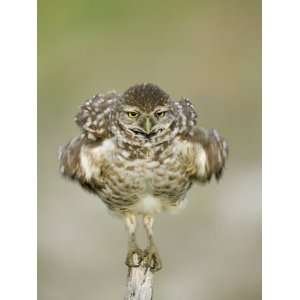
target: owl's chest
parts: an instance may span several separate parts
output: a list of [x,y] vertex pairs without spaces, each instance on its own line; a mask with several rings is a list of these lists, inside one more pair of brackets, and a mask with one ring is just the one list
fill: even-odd
[[185,173],[185,167],[180,157],[177,152],[170,152],[166,155],[162,155],[157,157],[153,156],[148,156],[141,159],[131,159],[124,157],[124,153],[115,156],[115,159],[111,161],[111,169],[112,173],[122,175],[121,183],[122,181],[127,188],[129,192],[133,192],[137,195],[148,196],[162,197],[179,194],[184,190],[186,185],[189,180]]
[[[149,155],[146,154],[142,157],[132,157],[131,152],[118,149],[115,153],[110,163],[112,168],[118,172],[122,172],[132,179],[135,177],[142,180],[154,179],[160,172],[164,171],[171,166],[158,158],[160,157],[155,158],[154,155],[149,154]],[[175,153],[174,156],[175,159]]]

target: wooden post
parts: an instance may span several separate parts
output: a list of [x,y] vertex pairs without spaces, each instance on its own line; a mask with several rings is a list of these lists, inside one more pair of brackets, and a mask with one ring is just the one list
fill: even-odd
[[[142,261],[139,267],[130,267],[128,270],[127,285],[127,289],[126,293],[125,300],[152,300],[153,298],[153,274],[150,269],[149,267],[145,267],[145,265],[143,261]],[[137,261],[137,255],[133,258]]]

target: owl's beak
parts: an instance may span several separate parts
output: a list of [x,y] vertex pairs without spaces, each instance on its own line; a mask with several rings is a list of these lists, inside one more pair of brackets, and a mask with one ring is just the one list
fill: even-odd
[[152,129],[154,125],[151,121],[149,117],[146,117],[144,123],[143,122],[143,127],[144,131],[148,134],[150,134]]

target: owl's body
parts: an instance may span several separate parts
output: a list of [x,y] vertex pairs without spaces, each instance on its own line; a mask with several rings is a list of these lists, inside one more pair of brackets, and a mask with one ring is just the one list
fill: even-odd
[[[132,212],[136,214],[154,214],[158,213],[162,210],[171,210],[182,205],[182,203],[191,184],[189,165],[184,163],[183,148],[179,140],[174,142],[162,151],[160,146],[158,149],[145,148],[145,155],[137,159],[131,159],[129,151],[118,146],[116,138],[112,138],[100,143],[92,143],[86,142],[85,138],[80,138],[81,148],[79,157],[81,168],[83,183],[87,180],[92,183],[93,188],[89,187],[93,192],[97,193],[111,210],[122,213],[127,212]],[[174,143],[178,145],[174,152]],[[157,151],[163,152],[157,155]]]
[[102,199],[109,209],[129,220],[128,226],[135,224],[135,217],[139,215],[144,216],[146,229],[151,233],[152,222],[153,216],[162,211],[175,211],[184,206],[188,191],[194,182],[208,182],[213,174],[219,180],[223,170],[228,151],[225,141],[213,130],[197,129],[196,124],[197,116],[190,101],[186,99],[179,101],[172,101],[166,93],[156,86],[148,84],[134,86],[121,95],[113,92],[105,95],[98,95],[83,104],[79,113],[76,118],[76,122],[82,128],[82,134],[72,140],[62,149],[60,157],[60,170],[63,175],[78,182],[85,188],[97,195]]

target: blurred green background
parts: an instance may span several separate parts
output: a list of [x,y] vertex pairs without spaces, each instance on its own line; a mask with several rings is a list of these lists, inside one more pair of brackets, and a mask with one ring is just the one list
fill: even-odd
[[171,300],[257,300],[261,298],[261,1],[206,0],[202,1],[160,1],[38,0],[38,179],[38,300],[77,300],[122,299],[125,288],[126,268],[124,264],[127,244],[127,236],[122,222],[110,216],[100,200],[61,178],[58,172],[57,149],[79,132],[72,120],[82,101],[97,93],[113,89],[121,92],[134,83],[149,82],[158,84],[175,98],[183,96],[190,97],[198,110],[200,126],[217,128],[228,141],[230,148],[230,156],[224,178],[219,184],[214,182],[205,186],[195,186],[190,193],[190,202],[186,209],[176,216],[162,215],[158,217],[154,230],[165,268],[155,276],[155,299]]

